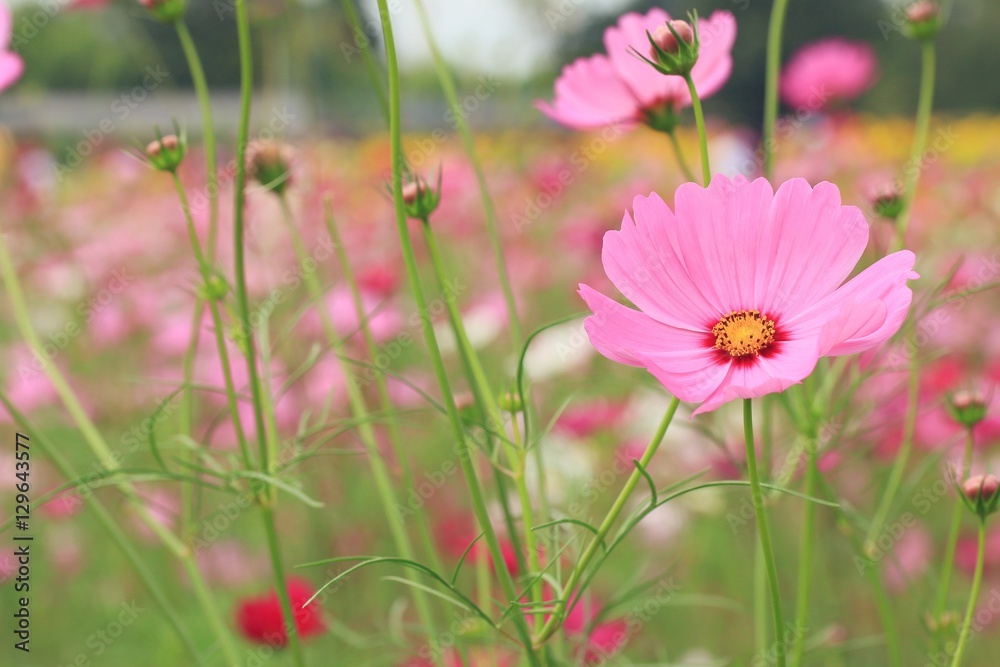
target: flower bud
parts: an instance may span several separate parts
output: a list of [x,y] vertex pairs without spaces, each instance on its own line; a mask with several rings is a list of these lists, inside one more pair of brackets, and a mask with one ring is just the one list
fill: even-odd
[[524,411],[524,406],[522,398],[519,393],[512,391],[508,391],[500,395],[498,401],[499,407],[504,411],[510,413],[516,413]]
[[672,20],[665,24],[657,27],[653,33],[646,32],[650,45],[648,59],[633,49],[633,53],[663,74],[685,76],[689,74],[697,61],[699,52],[699,38],[697,30],[688,21]]
[[435,188],[431,186],[422,178],[418,176],[403,184],[402,191],[402,196],[407,216],[416,219],[427,220],[440,203],[441,173],[439,169],[437,184]]
[[658,49],[668,53],[676,55],[680,50],[680,45],[677,37],[686,44],[690,45],[694,43],[694,31],[688,22],[681,20],[671,20],[665,25],[658,26],[652,34],[654,44],[650,50],[650,57],[654,59],[658,57]]
[[976,475],[965,480],[962,484],[960,489],[967,506],[974,512],[984,519],[989,515],[995,512],[1000,501],[1000,479],[993,475]]
[[952,418],[961,425],[970,428],[974,426],[985,419],[987,412],[986,400],[981,393],[975,390],[960,390],[950,396],[947,403],[947,409]]
[[914,39],[923,40],[931,39],[940,31],[941,25],[939,9],[936,3],[929,0],[918,0],[908,6],[905,12],[906,20],[906,34]]
[[873,202],[873,207],[876,213],[881,216],[890,220],[894,220],[902,213],[904,206],[904,201],[902,196],[895,189],[887,188],[876,196]]
[[186,149],[186,142],[182,136],[180,137],[174,134],[170,134],[153,141],[148,144],[145,149],[145,154],[150,164],[160,171],[174,172],[183,160]]
[[139,4],[152,13],[154,17],[163,22],[170,23],[174,23],[182,18],[186,9],[186,0],[139,0]]
[[963,492],[968,499],[972,501],[977,501],[981,499],[985,501],[990,501],[1000,488],[1000,479],[993,475],[977,475],[967,479],[962,485]]
[[285,191],[291,179],[291,167],[292,155],[290,147],[285,144],[275,141],[254,141],[248,146],[246,155],[248,177],[258,182],[265,190],[272,191],[279,195]]
[[216,274],[210,276],[206,282],[200,288],[200,294],[203,299],[207,301],[220,301],[225,297],[228,292],[229,286],[225,279]]

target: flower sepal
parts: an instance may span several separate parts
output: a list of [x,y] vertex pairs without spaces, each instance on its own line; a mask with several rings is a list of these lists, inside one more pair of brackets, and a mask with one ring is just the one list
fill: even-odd
[[954,482],[962,500],[968,509],[976,514],[983,520],[990,515],[996,512],[1000,504],[1000,479],[993,475],[976,475],[968,478],[960,485]]
[[633,48],[633,53],[661,73],[667,75],[688,76],[697,62],[700,48],[697,14],[693,13],[690,22],[675,20],[670,21],[660,26],[652,33],[647,30],[646,34],[650,44],[649,59]]

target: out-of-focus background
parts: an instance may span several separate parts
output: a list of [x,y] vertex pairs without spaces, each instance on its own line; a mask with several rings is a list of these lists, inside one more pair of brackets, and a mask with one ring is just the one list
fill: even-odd
[[[531,126],[545,121],[531,106],[532,99],[551,97],[551,84],[560,67],[574,58],[600,50],[601,33],[622,11],[660,6],[679,17],[694,7],[704,16],[719,8],[734,12],[739,26],[732,79],[712,101],[711,114],[756,127],[761,115],[764,46],[771,3],[758,0],[700,0],[696,2],[629,2],[625,0],[427,0],[426,5],[444,55],[471,88],[481,76],[497,85],[469,120],[478,127]],[[15,47],[30,64],[17,89],[0,99],[0,122],[22,134],[38,134],[48,142],[73,141],[84,128],[106,115],[117,94],[148,85],[148,66],[162,67],[166,74],[118,125],[124,136],[178,114],[196,131],[198,114],[186,114],[192,84],[175,34],[132,0],[49,0],[39,3],[22,0],[4,0],[16,7]],[[331,0],[257,0],[252,3],[256,73],[261,94],[288,103],[302,116],[289,130],[357,134],[381,130],[381,121],[363,64],[339,2]],[[915,104],[919,66],[918,46],[901,36],[899,3],[892,0],[807,0],[790,3],[785,54],[808,42],[832,34],[869,42],[876,50],[882,72],[892,73],[858,102],[857,109],[880,114],[911,114]],[[952,2],[949,28],[940,38],[936,108],[953,114],[1000,109],[1000,93],[991,64],[1000,61],[1000,46],[994,28],[1000,23],[1000,3],[983,0]],[[397,24],[401,64],[405,72],[407,123],[415,129],[437,127],[445,109],[431,66],[429,51],[411,3],[400,0],[390,4]],[[238,83],[238,62],[232,4],[227,0],[191,0],[187,16],[190,28],[205,60],[208,81],[219,98],[232,97]],[[381,45],[373,1],[363,1],[365,35],[380,53]]]

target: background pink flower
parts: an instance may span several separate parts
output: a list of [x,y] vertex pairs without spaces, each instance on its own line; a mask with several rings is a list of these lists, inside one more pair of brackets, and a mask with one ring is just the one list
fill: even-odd
[[781,98],[790,106],[803,110],[818,111],[838,103],[854,99],[870,88],[875,82],[877,61],[874,51],[868,44],[835,37],[815,42],[803,47],[793,55],[782,71],[780,85]]
[[6,3],[0,3],[0,91],[6,89],[19,79],[23,71],[23,62],[20,56],[7,50],[13,35],[13,18],[11,10]]
[[[653,8],[647,14],[627,13],[620,18],[616,26],[609,27],[603,35],[607,53],[579,59],[564,68],[555,85],[555,96],[552,104],[540,101],[535,104],[544,113],[555,121],[575,129],[586,129],[621,123],[630,124],[643,120],[647,113],[667,109],[676,110],[691,105],[691,97],[683,77],[664,75],[634,55],[632,48],[645,55],[650,50],[647,33],[670,21],[670,17],[663,9]],[[706,98],[718,91],[729,77],[732,66],[731,52],[736,36],[736,24],[732,13],[717,10],[709,19],[699,19],[700,55],[691,75],[700,97]]]

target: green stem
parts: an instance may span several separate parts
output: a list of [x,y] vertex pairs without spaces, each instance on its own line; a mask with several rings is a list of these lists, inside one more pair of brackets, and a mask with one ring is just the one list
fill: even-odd
[[179,20],[174,24],[188,64],[199,105],[203,129],[204,156],[206,173],[206,184],[209,206],[209,224],[207,244],[207,255],[210,261],[214,261],[218,220],[218,170],[214,124],[211,106],[211,100],[201,60],[186,24],[183,20]]
[[[455,443],[456,452],[468,486],[472,505],[497,570],[499,580],[508,605],[518,604],[516,587],[507,569],[501,566],[503,560],[499,540],[490,518],[462,422],[446,372],[421,284],[407,222],[402,195],[402,178],[403,156],[398,62],[387,0],[378,0],[379,13],[383,30],[389,82],[392,183],[394,209],[403,258],[433,368],[439,384]],[[531,641],[527,624],[520,611],[514,611],[514,624],[522,639],[529,663],[533,667],[541,667]]]
[[[565,616],[570,598],[575,595],[582,595],[583,591],[575,591],[586,569],[602,547],[605,538],[625,506],[635,488],[639,483],[643,476],[638,467],[631,474],[598,529],[597,533],[575,565],[563,589],[566,593],[558,603],[536,639],[536,645],[544,642],[558,630]],[[647,467],[658,449],[676,412],[680,402],[676,397],[672,397],[662,421],[639,461],[643,469]]]
[[357,13],[353,0],[343,0],[342,5],[353,34],[357,38],[361,38],[359,48],[378,101],[380,109],[387,125],[389,121],[389,109],[386,97],[385,86],[380,70],[370,50],[370,41],[365,34]]
[[672,131],[667,133],[672,145],[678,164],[687,180],[692,182],[696,180],[684,156],[683,152],[676,135],[676,131]]
[[[801,667],[804,657],[808,622],[813,550],[813,544],[815,540],[815,503],[807,502],[804,508],[803,524],[801,537],[798,588],[796,606],[796,628],[790,662],[793,667]],[[814,496],[819,474],[818,463],[818,452],[815,434],[810,434],[811,445],[809,450],[803,492],[807,496]]]
[[933,40],[927,39],[922,46],[922,68],[918,107],[915,122],[915,131],[910,158],[906,165],[905,182],[903,197],[903,209],[897,218],[894,237],[891,250],[899,250],[903,247],[920,175],[923,169],[922,163],[931,124],[935,83],[935,46]]
[[[935,620],[940,621],[947,602],[956,549],[962,521],[965,510],[964,504],[959,500],[954,503],[953,513],[945,548],[945,559],[939,584],[933,613]],[[963,469],[957,474],[957,479],[964,479],[968,476],[971,463],[974,440],[973,429],[968,427],[963,462]],[[939,647],[943,642],[943,637],[939,630],[935,642]]]
[[[504,437],[505,420],[478,356],[468,337],[456,299],[445,297],[451,327],[455,336],[469,384],[481,412],[487,419],[488,431],[494,433],[501,439],[512,471],[521,511],[525,545],[532,573],[540,572],[541,568],[534,530],[535,520],[526,478],[526,452],[520,444],[513,445]],[[422,225],[429,255],[440,289],[446,289],[448,275],[445,269],[438,242],[428,219],[424,219]],[[540,581],[533,589],[534,602],[540,603],[542,594]],[[511,426],[516,439],[521,437],[516,420],[511,419]]]
[[[361,325],[361,330],[368,359],[374,366],[378,347],[370,326],[370,318],[362,299],[360,289],[335,219],[332,213],[330,201],[325,202],[325,222],[333,243],[345,280],[352,295],[356,314]],[[389,415],[388,424],[389,439],[395,455],[400,463],[405,487],[409,489],[414,488],[414,476],[394,412],[394,407],[389,393],[385,374],[379,368],[374,368],[375,382],[381,409]],[[415,516],[424,547],[433,569],[442,572],[442,566],[434,538],[428,525],[425,508],[421,508],[415,511]]]
[[[145,562],[109,512],[93,493],[81,494],[104,528],[132,566],[156,602],[160,607],[185,647],[200,665],[204,665],[204,659],[194,641],[183,624],[180,617],[158,579],[147,567]],[[14,406],[5,393],[0,392],[0,401],[17,424],[27,432],[66,480],[80,479],[78,475],[67,460],[62,456],[58,447],[41,432],[31,426],[24,415]]]
[[[46,375],[86,442],[107,472],[113,472],[120,469],[119,461],[87,414],[65,377],[55,364],[48,362],[45,366]],[[41,342],[31,323],[21,287],[9,255],[5,235],[0,234],[0,274],[9,297],[16,323],[28,347],[37,358],[43,359]],[[193,553],[181,540],[153,517],[131,483],[121,481],[116,485],[136,509],[139,518],[180,561],[193,560]],[[231,636],[227,633],[217,635],[230,666],[235,667],[239,663]],[[218,609],[202,600],[204,610],[214,628],[218,623]],[[200,571],[195,566],[190,574],[192,581],[201,577]]]
[[[234,0],[235,7],[240,60],[240,107],[236,155],[236,171],[234,189],[234,257],[237,306],[240,318],[243,348],[246,358],[257,437],[259,441],[260,463],[265,473],[269,472],[268,463],[273,458],[264,420],[263,402],[256,364],[253,330],[251,326],[246,283],[244,234],[244,216],[246,173],[246,157],[253,86],[253,63],[247,0]],[[268,538],[270,558],[287,631],[288,641],[295,664],[302,667],[305,663],[300,640],[296,631],[295,618],[284,577],[280,545],[277,539],[273,511],[271,505],[274,501],[273,490],[266,484],[263,497],[257,497]]]
[[977,559],[970,597],[968,603],[962,628],[960,634],[957,649],[951,667],[960,667],[970,632],[972,621],[974,617],[981,586],[985,553],[985,518],[980,518],[978,537],[978,546]]
[[770,180],[773,176],[774,153],[776,148],[774,135],[777,118],[778,104],[778,87],[781,59],[781,49],[785,19],[789,0],[774,0],[769,25],[766,49],[765,93],[764,106],[764,117],[762,147],[763,151],[763,177]]
[[[225,330],[217,302],[211,292],[212,288],[211,284],[212,274],[195,229],[186,193],[178,175],[175,171],[171,173],[184,212],[191,244],[202,276],[206,294],[206,298],[213,324],[216,345],[223,374],[229,413],[245,464],[248,469],[252,467],[252,460],[247,439],[243,428],[238,409],[238,399],[231,369],[231,364],[224,334]],[[185,378],[189,370],[188,365],[193,361],[193,357],[185,359]],[[195,319],[200,322],[200,316]]]
[[744,399],[743,407],[747,462],[752,499],[756,517],[761,548],[765,561],[774,624],[776,661],[777,667],[786,667],[784,640],[781,635],[784,627],[780,597],[780,590],[767,516],[760,484],[754,441],[752,406],[751,399]]
[[711,180],[711,169],[709,160],[707,132],[701,102],[690,72],[684,76],[689,89],[699,137],[699,142],[701,158],[702,174],[705,187],[708,186]]
[[[402,557],[413,561],[415,553],[398,509],[401,506],[396,495],[392,478],[378,447],[377,439],[371,425],[369,411],[352,369],[344,359],[345,353],[343,343],[334,327],[332,319],[323,299],[324,295],[316,271],[305,273],[304,279],[328,342],[344,376],[350,408],[356,420],[359,433],[366,450],[377,490],[396,548]],[[310,257],[292,215],[286,195],[281,194],[279,198],[284,221],[299,265],[303,266]],[[412,592],[420,621],[431,637],[437,636],[433,616],[424,590],[414,585]],[[418,583],[418,574],[408,569],[406,575],[414,583]],[[365,322],[363,307],[360,321]]]
[[495,206],[489,191],[484,172],[476,151],[473,136],[466,119],[467,112],[460,104],[453,79],[445,61],[438,50],[422,0],[417,0],[415,3],[423,31],[432,54],[441,86],[449,105],[455,125],[474,170],[484,209],[487,231],[491,244],[499,280],[505,301],[515,350],[520,347],[522,340],[522,329],[504,253],[497,226]]

